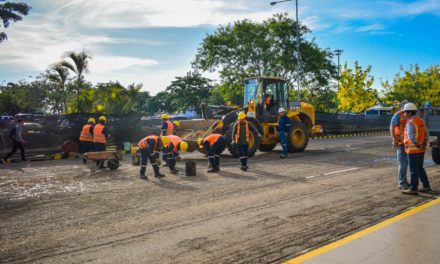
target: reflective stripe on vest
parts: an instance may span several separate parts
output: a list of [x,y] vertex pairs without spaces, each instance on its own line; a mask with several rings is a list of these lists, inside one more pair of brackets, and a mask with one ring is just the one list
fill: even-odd
[[166,134],[167,136],[172,135],[173,135],[174,131],[174,127],[173,123],[168,120],[164,122],[167,124],[167,129]]
[[168,136],[168,137],[170,141],[170,144],[173,144],[173,152],[178,152],[178,148],[179,144],[183,141],[182,140],[180,137],[173,135],[172,135]]
[[96,124],[98,125],[95,125],[93,132],[94,133],[93,138],[93,142],[95,143],[99,143],[106,144],[106,138],[104,134],[103,135],[103,131],[105,127],[105,126],[101,124]]
[[235,137],[236,141],[236,143],[238,143],[240,132],[241,122],[245,122],[246,128],[246,142],[249,143],[249,125],[247,121],[246,120],[242,120],[242,121],[237,122],[237,128]]
[[394,127],[395,134],[398,142],[399,144],[403,144],[403,139],[404,131],[407,121],[405,114],[404,116],[404,111],[399,111],[401,112],[396,113],[399,117],[399,123],[398,125]]
[[408,154],[424,153],[425,152],[425,148],[419,148],[409,140],[408,131],[408,124],[412,124],[414,131],[415,138],[416,142],[420,145],[424,145],[425,141],[425,138],[426,128],[423,120],[418,117],[414,117],[407,121],[407,123],[405,129],[404,136],[405,152]]
[[141,149],[147,149],[149,146],[147,141],[151,139],[153,139],[155,143],[154,149],[155,148],[158,142],[159,137],[154,135],[149,135],[151,136],[148,136],[139,141],[138,146]]
[[90,128],[92,127],[92,124],[87,124],[83,126],[80,136],[80,141],[91,142],[93,142],[93,136],[90,132]]
[[218,134],[212,134],[208,136],[202,141],[204,142],[208,142],[210,147],[211,147],[217,142],[220,137],[222,137],[222,135]]

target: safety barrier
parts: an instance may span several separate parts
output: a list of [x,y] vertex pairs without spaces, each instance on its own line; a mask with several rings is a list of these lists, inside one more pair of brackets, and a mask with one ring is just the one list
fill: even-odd
[[389,132],[387,131],[381,131],[379,132],[374,132],[356,133],[343,134],[331,135],[313,136],[312,136],[309,138],[313,140],[326,139],[345,138],[348,137],[364,136],[379,135],[389,135]]

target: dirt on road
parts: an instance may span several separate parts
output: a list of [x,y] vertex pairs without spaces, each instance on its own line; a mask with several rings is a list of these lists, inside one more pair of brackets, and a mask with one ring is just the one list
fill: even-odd
[[[292,154],[286,159],[278,159],[279,153],[262,153],[249,160],[250,171],[242,172],[239,168],[239,161],[229,156],[222,157],[221,172],[214,174],[206,174],[207,161],[200,155],[190,155],[197,158],[198,176],[171,175],[166,168],[160,169],[167,174],[162,180],[151,177],[151,166],[147,171],[150,181],[139,180],[137,167],[132,166],[128,157],[117,171],[101,171],[93,174],[78,160],[51,161],[0,166],[0,263],[19,263],[39,262],[44,263],[225,263],[279,263],[302,252],[404,211],[408,208],[436,197],[440,190],[440,166],[432,164],[430,154],[426,156],[426,169],[434,192],[417,196],[405,196],[397,189],[396,160],[388,135],[311,141],[305,153]],[[182,172],[184,165],[181,161],[178,167]]]

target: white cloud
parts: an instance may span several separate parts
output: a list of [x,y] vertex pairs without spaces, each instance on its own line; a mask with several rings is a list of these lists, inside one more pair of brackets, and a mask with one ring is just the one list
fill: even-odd
[[359,28],[355,31],[361,32],[376,31],[380,31],[386,28],[385,25],[377,23],[372,24],[368,25]]

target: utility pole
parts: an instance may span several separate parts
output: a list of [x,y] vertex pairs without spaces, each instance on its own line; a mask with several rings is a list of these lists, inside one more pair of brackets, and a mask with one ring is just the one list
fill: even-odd
[[341,49],[336,49],[334,52],[335,54],[338,58],[338,89],[339,91],[340,83],[340,55],[342,54],[343,50]]
[[[300,100],[300,72],[301,68],[300,63],[300,55],[299,50],[300,38],[300,34],[299,30],[300,30],[299,24],[298,13],[298,0],[295,0],[296,6],[296,52],[296,61],[297,65],[296,69],[297,73],[297,82],[298,96],[298,100]],[[282,0],[278,1],[270,2],[270,5],[275,5],[282,2],[287,2],[292,1],[294,0]]]

